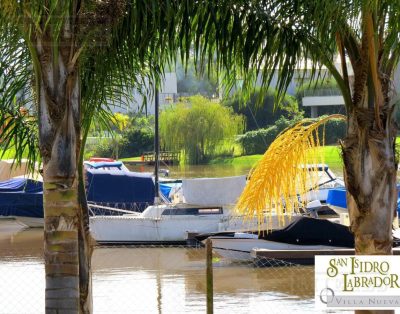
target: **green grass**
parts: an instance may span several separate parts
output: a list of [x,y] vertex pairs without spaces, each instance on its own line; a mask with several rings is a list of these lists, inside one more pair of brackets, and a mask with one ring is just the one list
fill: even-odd
[[118,160],[123,161],[141,161],[141,156],[139,156],[135,157],[121,158]]
[[[256,164],[260,160],[263,155],[259,154],[260,155],[252,155],[236,157],[226,158],[217,158],[210,161],[210,164],[228,164],[244,166],[252,166]],[[323,154],[324,158],[324,162],[330,167],[337,168],[342,166],[342,162],[340,154],[340,150],[338,146],[325,146],[319,148],[320,154]]]
[[[15,149],[13,148],[9,148],[11,149],[6,150],[3,156],[3,149],[0,149],[0,159],[4,160],[9,159],[14,159],[15,155]],[[28,154],[24,153],[23,156],[23,157],[27,157]]]

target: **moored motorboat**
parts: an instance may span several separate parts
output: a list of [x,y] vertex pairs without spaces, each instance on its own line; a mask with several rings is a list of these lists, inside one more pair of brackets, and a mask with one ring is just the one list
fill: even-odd
[[[213,250],[223,257],[235,261],[248,261],[253,259],[250,254],[252,249],[257,248],[272,250],[320,250],[354,248],[354,238],[348,227],[326,220],[307,217],[301,217],[281,230],[270,231],[266,231],[258,233],[235,233],[237,232],[215,234],[208,237],[212,240]],[[198,239],[204,241],[204,236],[200,235]]]
[[116,214],[108,216],[96,215],[90,217],[90,228],[94,239],[100,243],[186,243],[187,233],[193,233],[216,232],[234,226],[242,229],[247,222],[242,219],[235,222],[235,216],[230,209],[243,189],[246,182],[245,175],[240,177],[189,179],[183,180],[182,187],[183,197],[189,202],[173,204],[152,205],[148,207],[141,213],[132,214],[120,212],[116,208]]
[[[127,170],[121,162],[108,162],[103,161],[95,162],[85,163],[87,184],[86,185],[88,202],[92,203],[91,213],[104,215],[111,214],[107,211],[100,207],[110,206],[131,212],[134,211],[141,211],[154,202],[154,184],[152,174],[133,173]],[[44,223],[43,216],[43,184],[41,181],[28,178],[13,178],[0,183],[0,216],[14,218],[29,227],[43,227]]]

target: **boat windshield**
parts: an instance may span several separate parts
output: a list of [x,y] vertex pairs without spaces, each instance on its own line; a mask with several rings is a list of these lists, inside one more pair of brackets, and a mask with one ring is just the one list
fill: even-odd
[[172,215],[211,215],[222,214],[223,212],[221,207],[205,208],[198,208],[194,207],[196,208],[168,208],[164,210],[162,214],[163,216]]

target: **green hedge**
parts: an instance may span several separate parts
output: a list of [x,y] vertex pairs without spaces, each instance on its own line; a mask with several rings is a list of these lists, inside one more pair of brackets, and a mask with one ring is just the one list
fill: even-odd
[[[246,133],[237,137],[237,142],[240,143],[244,151],[245,155],[263,154],[269,146],[275,139],[278,135],[281,132],[298,121],[298,119],[294,120],[289,120],[283,117],[279,118],[274,125],[264,129],[260,129],[253,131],[246,132]],[[346,131],[346,121],[334,119],[327,122],[324,129],[322,126],[319,131],[320,138],[321,138],[325,129],[325,145],[334,145],[338,143],[338,140],[344,138]]]

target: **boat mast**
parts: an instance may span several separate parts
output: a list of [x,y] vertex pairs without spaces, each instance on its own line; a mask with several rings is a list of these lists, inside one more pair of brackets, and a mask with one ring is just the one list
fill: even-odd
[[160,204],[159,185],[159,133],[159,92],[157,86],[155,89],[155,132],[154,143],[155,165],[155,174],[154,172],[155,178],[155,199],[154,204]]

